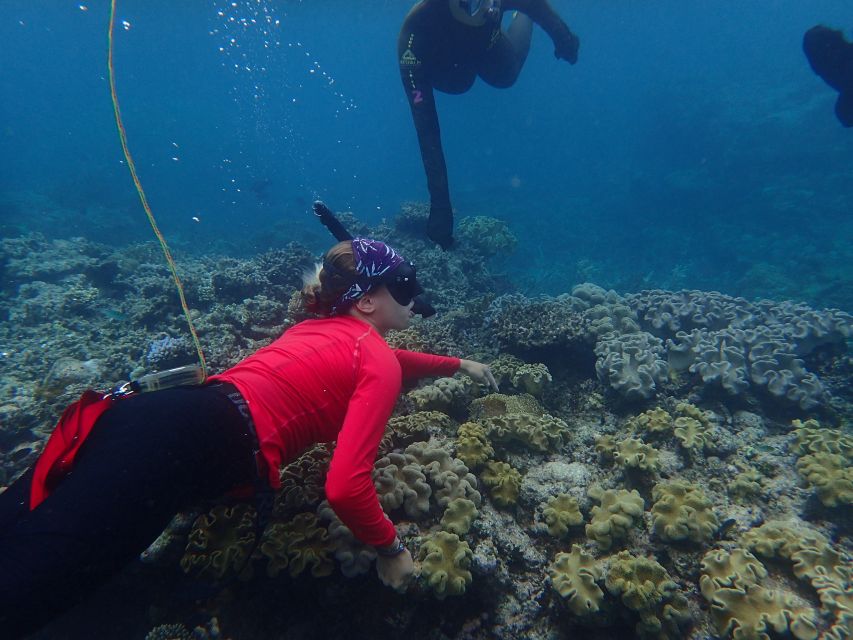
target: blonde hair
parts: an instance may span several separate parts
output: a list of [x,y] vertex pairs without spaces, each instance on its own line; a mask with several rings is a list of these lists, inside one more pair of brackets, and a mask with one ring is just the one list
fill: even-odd
[[[333,305],[343,293],[347,291],[357,276],[351,241],[341,241],[328,250],[324,257],[324,262],[316,264],[314,269],[303,274],[303,287],[301,291],[301,297],[305,308],[308,312],[324,316],[331,315]],[[323,264],[330,264],[331,270],[323,269]]]

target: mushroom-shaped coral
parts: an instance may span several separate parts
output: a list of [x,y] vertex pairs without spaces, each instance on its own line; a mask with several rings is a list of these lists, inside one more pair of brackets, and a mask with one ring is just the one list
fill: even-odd
[[335,546],[328,533],[313,513],[300,513],[287,523],[275,523],[267,526],[259,547],[260,554],[268,560],[267,573],[270,577],[276,577],[283,568],[287,567],[291,577],[297,576],[310,566],[312,576],[321,577],[330,575],[335,568],[331,556],[335,550]]
[[701,563],[702,571],[700,586],[703,597],[710,602],[712,617],[720,635],[737,639],[770,640],[769,632],[784,633],[788,631],[799,640],[814,640],[817,636],[814,612],[809,606],[798,604],[792,596],[785,592],[768,590],[757,583],[768,575],[763,565],[750,552],[737,548],[730,552],[720,549],[707,552]]
[[456,498],[450,501],[441,520],[441,525],[444,530],[461,536],[468,532],[473,522],[479,514],[476,505],[470,500],[463,498]]
[[655,485],[652,495],[656,502],[651,508],[654,532],[664,541],[690,540],[698,543],[710,541],[719,528],[719,520],[712,509],[713,505],[701,489],[684,481],[675,481],[668,483]]
[[674,426],[674,434],[683,448],[689,451],[697,451],[701,452],[708,444],[710,437],[708,430],[700,421],[694,418],[685,416],[682,416],[675,419]]
[[635,438],[628,438],[618,444],[618,448],[612,454],[615,461],[621,465],[624,469],[635,469],[646,472],[654,472],[658,470],[660,466],[658,459],[659,455],[659,451]]
[[445,508],[450,501],[456,498],[467,498],[479,506],[481,497],[477,489],[477,480],[469,471],[464,462],[451,456],[446,450],[439,446],[433,446],[424,442],[417,442],[406,448],[405,455],[415,460],[420,464],[427,479],[433,490],[433,494],[438,505]]
[[420,411],[412,414],[394,417],[389,420],[387,426],[395,442],[399,445],[409,444],[415,441],[421,441],[428,440],[432,432],[449,433],[452,429],[454,423],[447,415],[439,411]]
[[427,585],[435,594],[438,599],[442,600],[450,595],[462,595],[472,580],[472,575],[469,570],[473,557],[473,553],[467,543],[460,540],[456,534],[439,531],[425,541],[420,550],[419,557],[422,562],[421,575]]
[[769,632],[783,634],[788,631],[798,640],[813,640],[818,637],[813,609],[797,604],[789,594],[770,590],[756,584],[749,584],[740,588],[723,588],[715,590],[709,599],[711,603],[711,613],[719,634],[727,638],[729,633],[733,639],[743,639],[770,640]]
[[455,402],[468,400],[475,392],[473,383],[468,378],[440,378],[433,383],[409,392],[408,396],[412,399],[420,411],[447,411],[453,406]]
[[605,581],[606,588],[612,594],[619,597],[624,605],[639,614],[640,621],[636,625],[638,636],[644,638],[674,639],[684,637],[680,629],[690,621],[686,599],[663,566],[652,558],[636,557],[625,550],[610,559]]
[[667,433],[673,428],[673,419],[669,412],[660,407],[645,411],[629,421],[629,426],[634,429],[643,430],[649,433]]
[[509,414],[504,416],[486,419],[483,423],[493,443],[510,444],[517,443],[541,453],[549,453],[554,452],[562,446],[564,436],[569,430],[568,425],[560,419],[549,415],[537,416],[526,414]]
[[804,423],[799,420],[793,420],[791,424],[795,427],[794,434],[794,440],[790,447],[792,451],[799,456],[810,454],[823,453],[843,455],[849,459],[853,457],[853,437],[837,429],[822,428],[817,420],[811,419]]
[[539,363],[533,364],[525,364],[518,368],[512,377],[511,381],[514,387],[522,391],[541,398],[547,387],[552,381],[552,377],[546,365]]
[[609,549],[615,541],[626,537],[631,527],[642,518],[645,504],[639,493],[635,490],[604,490],[596,486],[589,490],[588,495],[600,502],[600,506],[594,506],[591,511],[592,519],[585,529],[587,536],[597,541],[603,549]]
[[815,490],[818,497],[823,504],[828,507],[835,507],[853,504],[853,467],[851,467],[851,459],[843,455],[827,453],[817,453],[804,456],[797,461],[797,470]]
[[330,506],[327,501],[323,501],[318,507],[317,514],[320,519],[329,522],[328,527],[329,538],[334,546],[334,554],[339,563],[342,575],[350,577],[366,573],[376,557],[376,552],[374,548],[359,541],[352,533],[340,520]]
[[481,475],[482,481],[489,487],[492,499],[498,507],[507,507],[514,506],[517,502],[521,485],[521,474],[505,462],[492,461],[487,464]]
[[597,583],[603,576],[603,572],[596,560],[577,545],[572,545],[571,553],[558,553],[550,568],[550,575],[552,587],[566,602],[570,610],[577,615],[582,616],[597,612],[605,595]]
[[231,571],[240,572],[246,568],[250,554],[255,546],[256,535],[255,510],[250,505],[237,504],[233,506],[219,505],[197,519],[189,536],[187,546],[180,563],[184,572],[193,574],[197,577],[209,580],[220,580]]
[[471,469],[478,469],[494,456],[494,450],[488,440],[485,428],[480,424],[473,422],[465,422],[458,428],[456,440],[456,456],[461,460]]
[[548,527],[549,533],[554,536],[560,538],[565,536],[568,532],[570,527],[582,524],[584,520],[579,508],[578,500],[567,494],[559,494],[550,499],[544,506],[542,514]]
[[407,515],[412,518],[417,518],[428,513],[430,508],[429,499],[432,491],[422,467],[413,456],[392,452],[375,463],[373,475],[374,483],[381,504],[384,510],[388,512],[403,507]]

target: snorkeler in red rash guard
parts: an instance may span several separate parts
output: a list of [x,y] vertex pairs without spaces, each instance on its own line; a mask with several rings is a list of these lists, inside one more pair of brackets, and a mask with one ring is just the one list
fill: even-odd
[[[413,266],[389,246],[368,238],[340,242],[327,252],[314,280],[301,291],[306,309],[324,317],[299,323],[277,340],[200,387],[177,387],[112,401],[105,410],[94,410],[94,425],[86,425],[86,413],[94,405],[83,401],[65,412],[58,439],[69,443],[35,465],[0,496],[0,628],[5,639],[28,635],[82,599],[150,545],[177,512],[238,487],[265,481],[274,489],[279,486],[278,468],[315,442],[337,441],[325,484],[326,498],[345,525],[362,541],[377,548],[377,571],[381,582],[398,590],[405,587],[415,567],[411,556],[380,507],[371,477],[379,443],[404,379],[450,375],[460,370],[479,382],[497,388],[489,367],[473,361],[390,349],[383,337],[389,330],[406,328],[412,316],[413,299],[421,292]],[[65,463],[73,450],[73,473],[46,483],[57,463]],[[81,447],[74,443],[75,432],[85,439]]]

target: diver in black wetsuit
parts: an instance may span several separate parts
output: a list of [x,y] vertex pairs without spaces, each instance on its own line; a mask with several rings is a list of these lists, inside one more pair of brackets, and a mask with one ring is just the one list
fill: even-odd
[[804,34],[803,48],[812,69],[818,75],[830,86],[840,93],[835,106],[835,114],[844,127],[853,127],[853,43],[847,41],[841,31],[828,28],[824,26],[815,26]]
[[[427,232],[429,237],[445,249],[452,245],[453,216],[449,193],[446,165],[441,145],[440,131],[433,90],[456,94],[464,93],[471,87],[478,76],[494,87],[505,88],[514,84],[527,57],[534,22],[540,25],[554,41],[556,57],[574,64],[577,60],[579,41],[546,0],[422,0],[411,9],[404,22],[398,38],[398,59],[401,76],[416,128],[430,194],[431,206]],[[507,31],[501,31],[501,19],[504,11],[517,11]]]

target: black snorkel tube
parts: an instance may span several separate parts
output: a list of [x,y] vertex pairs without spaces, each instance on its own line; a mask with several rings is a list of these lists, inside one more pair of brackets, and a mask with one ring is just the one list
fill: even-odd
[[[348,232],[335,215],[323,202],[318,200],[313,203],[313,211],[320,221],[339,242],[353,239],[353,236]],[[436,311],[434,307],[430,304],[425,294],[419,294],[413,298],[414,304],[412,308],[412,312],[425,318],[435,315]]]

